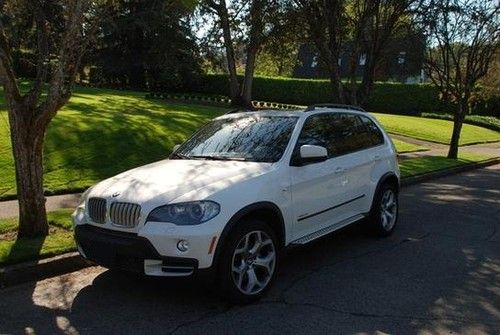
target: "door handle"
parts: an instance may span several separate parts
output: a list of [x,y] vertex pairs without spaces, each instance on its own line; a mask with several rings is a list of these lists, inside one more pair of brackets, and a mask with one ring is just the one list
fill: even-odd
[[373,160],[377,161],[381,160],[381,156],[379,155],[374,155],[373,158]]
[[336,174],[342,173],[346,170],[345,169],[341,167],[337,167],[334,172]]

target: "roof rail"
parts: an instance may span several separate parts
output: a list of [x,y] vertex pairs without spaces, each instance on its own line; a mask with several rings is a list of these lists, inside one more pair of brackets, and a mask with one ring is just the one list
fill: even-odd
[[315,110],[317,108],[326,108],[343,109],[354,110],[363,112],[367,112],[364,109],[358,106],[351,105],[345,104],[325,103],[323,104],[316,104],[308,106],[305,110],[306,112]]
[[251,110],[244,108],[234,108],[236,109],[232,109],[225,113],[226,114],[230,114],[242,112],[248,112]]

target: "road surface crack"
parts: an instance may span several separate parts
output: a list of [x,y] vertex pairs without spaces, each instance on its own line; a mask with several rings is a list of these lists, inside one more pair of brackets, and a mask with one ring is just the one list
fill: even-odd
[[[415,320],[428,322],[429,321],[450,321],[464,323],[478,322],[478,320],[469,319],[462,317],[437,317],[399,314],[395,313],[396,314],[389,313],[385,314],[369,313],[345,310],[337,307],[324,306],[312,303],[300,302],[278,301],[273,300],[259,303],[261,305],[282,305],[314,308],[329,312],[356,317],[367,318],[387,318],[403,320]],[[499,322],[481,321],[483,324],[496,327],[500,324]]]
[[227,307],[220,311],[212,311],[205,313],[199,317],[195,319],[190,321],[184,322],[176,326],[173,330],[168,333],[170,335],[177,333],[180,329],[188,327],[208,319],[216,317],[223,315],[227,313],[236,307],[237,307],[237,305],[233,305]]

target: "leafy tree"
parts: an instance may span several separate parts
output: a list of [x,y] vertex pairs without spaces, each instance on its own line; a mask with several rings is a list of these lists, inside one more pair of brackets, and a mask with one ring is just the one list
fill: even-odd
[[[357,104],[362,105],[366,102],[373,85],[375,70],[383,56],[383,51],[389,39],[409,14],[416,0],[292,0],[301,11],[306,25],[309,37],[313,42],[325,67],[329,73],[332,89],[332,97],[335,102]],[[339,60],[343,52],[349,52],[349,79],[347,84],[341,80]],[[359,61],[362,54],[365,59],[361,84],[357,82],[356,73],[359,66]]]
[[[8,111],[12,146],[15,163],[17,188],[20,214],[19,218],[20,222],[18,237],[48,235],[48,228],[43,190],[43,175],[42,154],[45,133],[50,122],[60,108],[68,101],[81,58],[88,45],[96,27],[92,21],[98,17],[95,1],[78,0],[62,1],[0,1],[1,16],[0,21],[0,81],[3,85]],[[15,20],[14,14],[20,8],[26,8],[26,27],[33,27],[36,47],[36,76],[26,93],[20,90],[12,59],[12,51],[5,24]],[[45,81],[49,83],[48,89],[44,92]]]
[[500,43],[500,5],[498,1],[486,0],[481,1],[469,0],[430,0],[423,2],[420,13],[420,21],[428,35],[429,45],[427,49],[425,65],[430,79],[439,89],[444,98],[456,104],[457,108],[454,115],[454,125],[448,154],[448,158],[457,158],[460,135],[465,116],[469,111],[471,99],[478,82],[481,78],[485,77],[497,51]]
[[[50,123],[60,108],[64,106],[71,96],[72,89],[84,54],[94,45],[94,40],[104,16],[109,15],[109,9],[117,3],[111,0],[37,0],[0,0],[0,82],[3,86],[8,112],[11,138],[16,174],[16,182],[19,204],[19,223],[18,238],[47,235],[48,231],[43,184],[43,147],[45,134]],[[19,76],[14,65],[13,54],[22,48],[32,49],[35,57],[35,76],[27,89],[21,89],[18,82]],[[166,2],[193,6],[193,0],[173,1]]]
[[[220,36],[225,53],[225,59],[229,78],[230,96],[233,106],[242,106],[248,108],[253,108],[251,103],[253,79],[255,70],[257,55],[271,32],[277,24],[274,18],[281,3],[280,1],[266,1],[262,0],[240,1],[234,1],[228,6],[225,0],[206,0],[202,2],[203,12],[211,14],[213,21],[218,29],[213,29],[209,31],[213,34],[213,37]],[[237,53],[239,45],[244,45],[244,76],[242,82],[239,81],[237,75],[238,55]],[[214,42],[218,38],[211,38]]]
[[137,89],[172,89],[185,85],[185,81],[189,81],[199,77],[201,71],[199,63],[197,48],[188,23],[183,19],[189,11],[177,2],[161,0],[119,0],[114,7],[112,13],[102,26],[102,33],[97,40],[96,51],[90,62],[99,68],[101,78],[95,78],[102,80],[104,84]]
[[478,88],[475,93],[473,99],[474,100],[471,104],[471,112],[479,114],[490,115],[500,118],[500,50],[497,50],[491,61],[487,74],[479,80]]
[[283,2],[277,7],[273,17],[274,24],[273,29],[269,31],[268,35],[263,44],[256,63],[256,73],[261,75],[270,76],[291,76],[298,60],[298,56],[299,46],[306,41],[306,36],[304,33],[303,24],[297,11],[289,2]]

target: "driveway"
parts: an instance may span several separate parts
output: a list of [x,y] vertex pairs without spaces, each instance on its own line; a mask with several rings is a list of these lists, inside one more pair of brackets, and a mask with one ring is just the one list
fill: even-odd
[[187,280],[155,280],[120,275],[95,267],[38,282],[0,290],[0,333],[77,333],[85,334],[116,333],[243,334],[265,333],[350,334],[354,333],[439,334],[459,333],[470,334],[500,334],[500,165],[405,188],[401,198],[400,222],[395,234],[385,239],[374,239],[363,234],[358,227],[352,227],[319,240],[307,246],[292,250],[283,262],[277,283],[263,301],[249,306],[231,306],[220,299],[210,286]]

